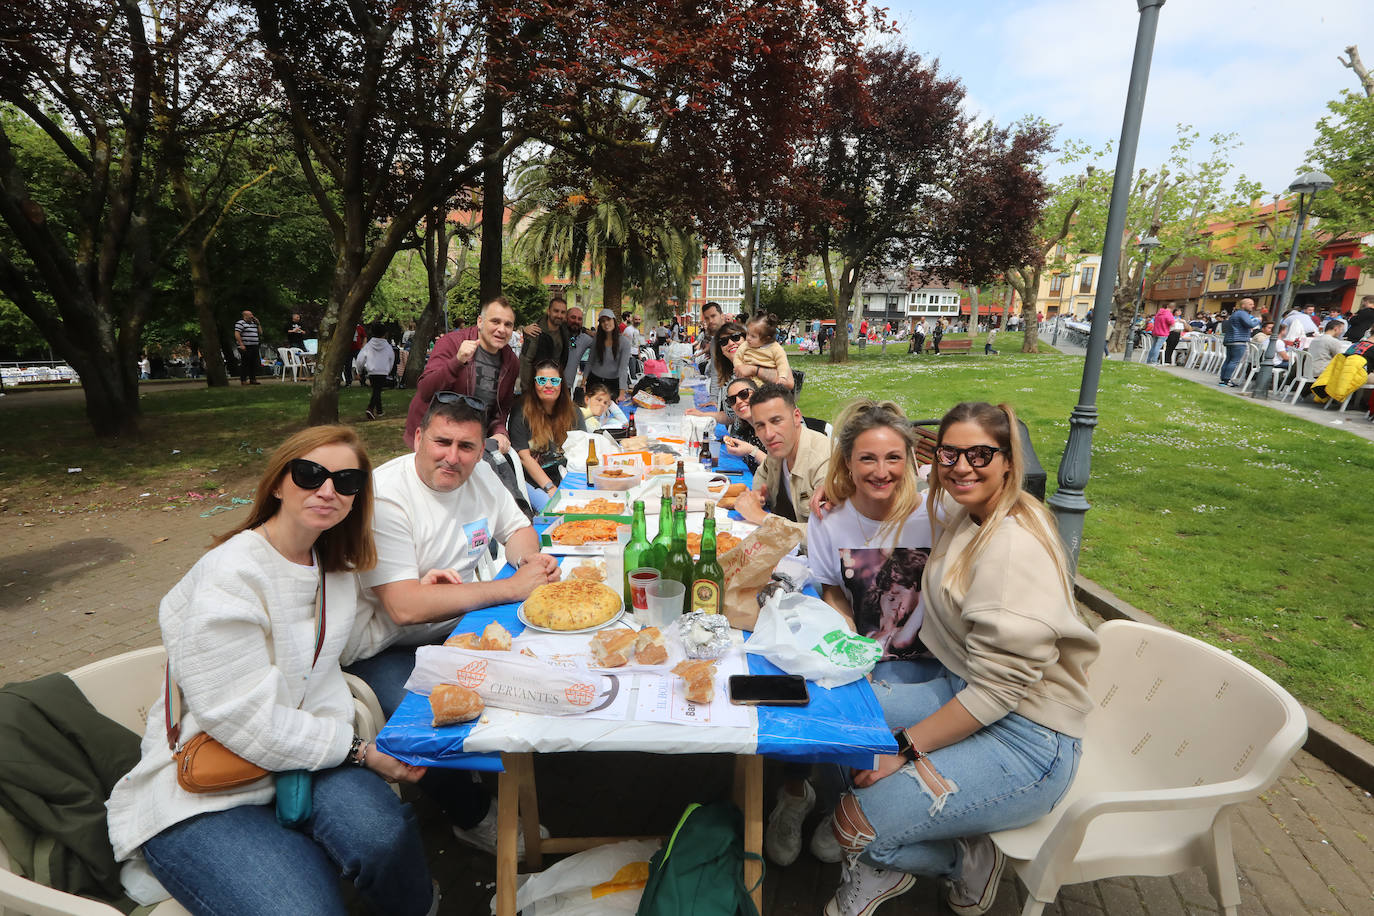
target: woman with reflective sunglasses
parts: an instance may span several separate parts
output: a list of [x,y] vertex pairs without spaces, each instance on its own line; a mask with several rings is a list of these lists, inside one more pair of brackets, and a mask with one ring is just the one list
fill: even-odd
[[534,367],[533,390],[523,393],[511,412],[510,419],[511,443],[521,460],[526,479],[528,499],[535,512],[541,511],[562,479],[562,469],[567,464],[562,448],[568,432],[574,429],[585,430],[585,422],[581,413],[574,403],[562,376],[561,368],[554,360],[541,360]]
[[1024,461],[1016,416],[1008,404],[960,403],[940,423],[926,511],[935,542],[923,577],[924,618],[919,637],[941,665],[934,678],[921,683],[873,684],[900,753],[877,758],[876,767],[854,773],[854,788],[840,799],[831,827],[846,859],[839,889],[823,911],[829,916],[856,916],[911,888],[917,875],[944,879],[944,899],[956,914],[983,914],[992,907],[1005,860],[987,834],[1028,824],[1046,814],[1068,790],[1077,767],[1089,700],[1084,673],[1097,654],[1098,639],[1077,614],[1067,563],[1053,520],[1046,508],[1021,488]]
[[[354,703],[337,662],[355,623],[355,571],[373,566],[371,465],[354,431],[344,426],[318,426],[296,433],[274,452],[258,485],[252,510],[241,524],[222,536],[160,603],[159,618],[171,682],[150,710],[139,763],[116,786],[107,805],[110,837],[116,859],[144,863],[168,892],[194,914],[345,914],[339,879],[346,877],[376,912],[418,915],[437,912],[438,896],[430,880],[417,823],[409,807],[399,801],[387,783],[418,780],[425,768],[410,767],[384,754],[354,732]],[[269,773],[238,788],[196,794],[183,788],[177,776],[165,699],[175,689],[181,696],[178,743],[206,732],[229,751]],[[313,813],[299,829],[280,825],[274,807],[276,773],[309,770]]]

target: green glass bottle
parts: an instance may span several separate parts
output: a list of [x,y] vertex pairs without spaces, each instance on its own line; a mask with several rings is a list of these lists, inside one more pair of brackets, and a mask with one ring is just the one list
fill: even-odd
[[630,539],[624,550],[624,595],[628,604],[630,593],[629,574],[635,570],[645,565],[645,555],[652,549],[647,537],[645,505],[642,500],[634,500],[633,513]]
[[693,572],[693,580],[688,589],[687,603],[689,612],[699,611],[709,614],[720,614],[723,609],[724,577],[723,569],[717,559],[714,515],[715,503],[707,501],[701,541],[701,551]]
[[687,547],[686,532],[686,511],[680,510],[673,513],[673,528],[671,544],[661,571],[661,579],[681,582],[686,590],[691,588],[694,567],[693,559]]
[[664,484],[662,488],[662,495],[659,516],[659,529],[651,545],[651,549],[642,565],[648,567],[662,569],[671,544],[673,516],[671,502],[670,485]]

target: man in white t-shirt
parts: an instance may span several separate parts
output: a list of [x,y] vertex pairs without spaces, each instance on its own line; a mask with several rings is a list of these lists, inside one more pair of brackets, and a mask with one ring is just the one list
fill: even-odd
[[[558,580],[556,558],[539,553],[538,536],[492,469],[483,460],[486,406],[475,398],[449,393],[433,399],[415,435],[414,452],[389,461],[374,470],[374,531],[378,556],[376,567],[359,574],[358,617],[343,656],[349,670],[372,686],[385,715],[390,717],[405,696],[404,685],[414,665],[414,646],[443,642],[464,612],[524,600],[537,585]],[[453,823],[457,837],[494,853],[496,812],[488,793],[464,771],[434,768],[420,781],[420,787],[439,802]],[[507,561],[517,569],[510,578],[494,579],[492,542],[505,546]]]
[[1309,305],[1301,309],[1296,308],[1285,317],[1280,325],[1281,331],[1280,340],[1291,344],[1318,333],[1318,328],[1314,318],[1315,312],[1315,306]]

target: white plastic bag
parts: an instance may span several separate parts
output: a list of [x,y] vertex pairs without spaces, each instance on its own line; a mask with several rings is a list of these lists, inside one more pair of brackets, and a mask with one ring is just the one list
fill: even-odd
[[[541,872],[530,875],[516,893],[516,910],[525,916],[613,916],[617,914],[633,915],[638,908],[648,874],[648,861],[660,845],[659,841],[631,840],[592,848],[564,859]],[[493,895],[491,913],[495,914],[495,899]]]
[[563,448],[568,470],[579,473],[585,473],[589,442],[595,441],[598,457],[621,451],[621,447],[608,435],[587,432],[582,430],[569,430],[563,444]]
[[422,646],[417,648],[415,666],[404,687],[411,692],[428,695],[437,684],[446,683],[467,687],[477,692],[487,706],[548,715],[570,715],[591,711],[599,706],[610,688],[609,679],[588,671],[557,668],[543,661],[513,652],[478,651],[446,646]]
[[801,675],[823,687],[831,688],[850,683],[864,677],[881,657],[882,649],[877,641],[853,633],[842,615],[823,601],[801,593],[775,593],[761,608],[752,634],[744,646],[745,651],[760,655],[788,673]]

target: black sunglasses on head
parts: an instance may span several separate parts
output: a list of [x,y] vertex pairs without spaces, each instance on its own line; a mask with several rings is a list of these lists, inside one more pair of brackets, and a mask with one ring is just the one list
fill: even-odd
[[289,464],[291,479],[297,487],[307,490],[317,490],[328,480],[332,480],[337,493],[344,496],[352,496],[358,494],[363,487],[366,479],[366,472],[356,468],[343,469],[332,472],[322,465],[304,458],[293,459]]
[[961,456],[965,457],[972,468],[982,468],[988,466],[995,455],[999,453],[1008,453],[1007,449],[986,445],[977,445],[965,448],[960,448],[948,445],[939,445],[934,450],[934,456],[940,465],[946,467],[954,467]]
[[432,400],[443,404],[462,403],[475,410],[485,412],[487,408],[485,401],[479,398],[451,391],[446,390],[435,393]]

